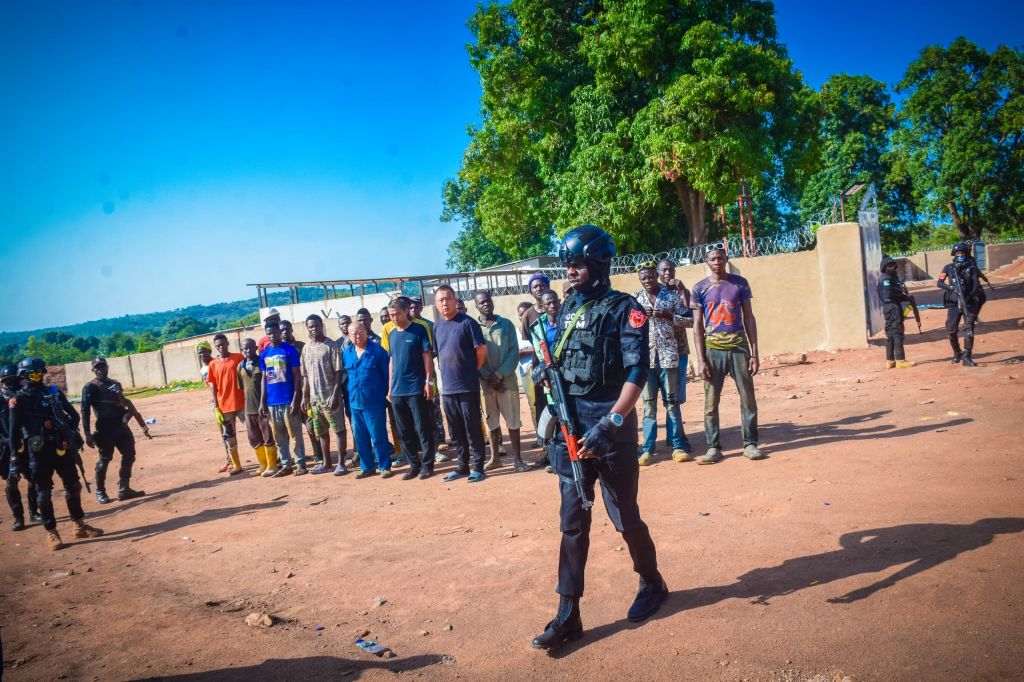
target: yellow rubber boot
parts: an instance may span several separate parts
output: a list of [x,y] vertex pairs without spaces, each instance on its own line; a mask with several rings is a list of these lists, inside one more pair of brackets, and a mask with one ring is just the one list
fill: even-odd
[[265,446],[256,446],[255,451],[256,457],[258,461],[258,470],[256,475],[260,475],[266,470],[267,466],[266,459]]
[[914,367],[916,363],[910,361],[904,360],[895,360],[895,367],[897,368],[904,369]]
[[265,454],[267,462],[267,467],[261,476],[265,477],[269,477],[279,469],[279,458],[278,449],[275,444],[269,446],[265,446]]
[[896,368],[897,364],[896,361],[887,360],[886,363],[886,369],[891,369]]
[[232,448],[229,455],[231,461],[232,467],[229,471],[229,475],[234,475],[242,473],[243,469],[241,465],[237,448]]

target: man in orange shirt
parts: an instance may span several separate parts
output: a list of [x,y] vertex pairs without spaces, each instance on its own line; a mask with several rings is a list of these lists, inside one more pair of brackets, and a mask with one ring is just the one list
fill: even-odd
[[207,380],[211,393],[211,400],[218,422],[222,428],[222,436],[233,467],[227,472],[232,476],[243,472],[238,452],[235,422],[239,419],[244,419],[245,399],[244,392],[239,385],[237,377],[238,366],[243,362],[244,356],[239,353],[230,353],[226,335],[220,333],[214,337],[213,343],[218,355],[209,363]]

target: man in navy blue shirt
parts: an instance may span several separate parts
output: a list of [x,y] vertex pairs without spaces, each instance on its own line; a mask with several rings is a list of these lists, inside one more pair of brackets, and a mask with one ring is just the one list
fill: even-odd
[[365,327],[357,322],[350,326],[351,345],[343,351],[343,361],[348,378],[348,390],[352,416],[353,438],[360,463],[360,472],[355,478],[366,478],[376,474],[379,466],[382,478],[391,477],[391,458],[392,448],[387,436],[387,420],[386,409],[388,388],[389,354],[378,344],[369,342]]
[[381,345],[391,354],[391,372],[390,397],[403,451],[410,460],[410,469],[401,477],[405,481],[419,476],[423,480],[433,475],[434,457],[434,430],[431,401],[433,397],[433,355],[427,327],[413,322],[410,314],[411,300],[399,295],[388,306],[390,324],[384,327]]
[[[449,425],[449,433],[454,441],[458,458],[458,468],[444,477],[444,481],[451,481],[468,475],[471,483],[483,480],[486,476],[484,472],[484,445],[480,404],[479,369],[487,359],[487,350],[480,325],[458,309],[458,301],[454,289],[448,285],[442,285],[435,291],[435,304],[442,317],[434,326],[434,338],[437,346],[443,405]],[[470,451],[473,458],[472,473],[470,469]]]

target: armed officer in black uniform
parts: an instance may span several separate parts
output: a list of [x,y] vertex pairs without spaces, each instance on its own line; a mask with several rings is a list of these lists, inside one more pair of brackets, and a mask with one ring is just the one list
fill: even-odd
[[[611,237],[598,227],[586,225],[568,232],[558,251],[573,290],[559,312],[557,335],[551,359],[565,383],[570,413],[575,419],[580,438],[584,494],[592,500],[596,480],[600,480],[605,507],[616,529],[623,535],[641,584],[627,617],[637,623],[654,614],[669,594],[658,569],[655,546],[637,505],[639,469],[636,456],[638,443],[635,405],[646,379],[649,362],[649,330],[645,313],[634,297],[610,289],[610,263],[617,250]],[[560,478],[562,538],[559,559],[557,592],[561,598],[556,616],[532,642],[535,648],[552,649],[583,634],[579,603],[584,591],[584,576],[593,512],[585,509],[574,481],[566,442],[560,433],[552,451],[554,467]],[[544,362],[539,362],[533,378],[543,382]]]
[[69,513],[74,526],[73,536],[78,539],[102,536],[102,530],[86,525],[80,497],[81,486],[75,461],[76,449],[81,446],[81,438],[78,432],[79,415],[59,388],[44,386],[45,364],[39,357],[28,357],[19,362],[18,372],[25,384],[10,402],[9,431],[9,445],[15,453],[23,443],[28,454],[29,473],[32,481],[37,487],[37,499],[51,550],[58,550],[64,547],[58,530],[52,502],[53,474],[57,473],[63,484]]
[[[0,476],[6,479],[6,498],[13,515],[12,530],[19,531],[25,529],[24,510],[19,484],[21,476],[18,472],[28,472],[28,459],[24,448],[19,452],[12,452],[10,447],[9,430],[9,401],[14,398],[21,385],[16,366],[11,363],[0,367],[0,389],[2,396],[0,404]],[[41,522],[42,518],[38,510],[35,485],[29,479],[28,488],[28,502],[31,520]],[[11,461],[17,459],[16,463]]]
[[[132,419],[132,413],[128,408],[121,383],[108,377],[108,364],[105,358],[97,357],[92,361],[91,366],[96,378],[85,385],[82,390],[82,416],[86,446],[98,449],[99,457],[95,468],[97,500],[103,505],[112,502],[105,490],[105,481],[109,464],[113,458],[115,447],[121,454],[117,500],[122,501],[144,496],[146,492],[130,489],[130,482],[136,452],[135,439],[127,423]],[[90,428],[93,410],[96,416],[95,433]]]
[[[936,284],[944,290],[943,301],[948,313],[945,326],[953,353],[952,364],[962,363],[965,367],[975,367],[976,363],[972,359],[975,326],[984,295],[980,280],[980,271],[970,253],[970,245],[962,242],[954,246],[951,252],[953,262],[944,266]],[[962,352],[959,344],[958,331],[962,318],[964,325],[964,344]]]

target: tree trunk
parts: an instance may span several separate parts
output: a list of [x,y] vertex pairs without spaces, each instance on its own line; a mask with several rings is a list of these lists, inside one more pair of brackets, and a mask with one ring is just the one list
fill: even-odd
[[708,239],[708,232],[705,220],[705,210],[706,202],[704,193],[693,188],[683,177],[676,179],[673,183],[677,196],[690,228],[689,245],[692,246],[706,243]]
[[971,240],[972,236],[971,231],[969,226],[963,222],[954,202],[949,200],[947,207],[951,215],[954,225],[962,237],[967,240]]

